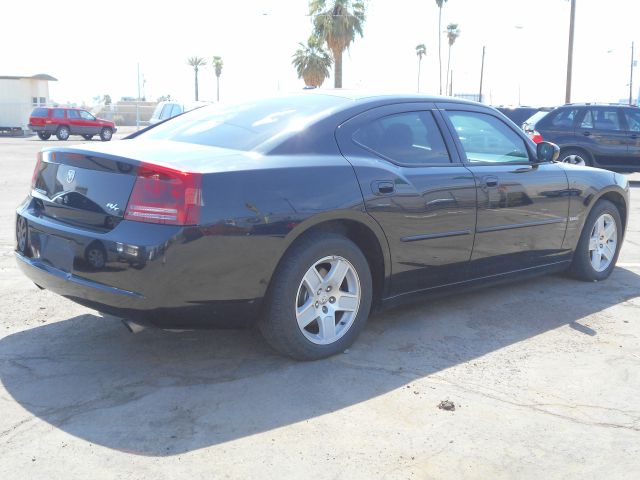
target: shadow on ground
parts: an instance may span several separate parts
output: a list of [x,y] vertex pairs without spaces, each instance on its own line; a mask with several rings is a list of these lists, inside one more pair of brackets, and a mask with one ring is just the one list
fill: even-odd
[[254,331],[191,332],[179,334],[150,330],[131,336],[116,318],[85,315],[13,334],[0,340],[0,378],[7,392],[30,413],[64,431],[98,445],[142,455],[163,456],[183,453],[311,419],[380,396],[415,380],[568,324],[568,335],[597,336],[598,325],[583,326],[584,317],[640,294],[640,276],[619,267],[606,283],[583,283],[560,277],[547,276],[510,286],[502,286],[377,313],[349,353],[313,363],[297,363],[274,354]]

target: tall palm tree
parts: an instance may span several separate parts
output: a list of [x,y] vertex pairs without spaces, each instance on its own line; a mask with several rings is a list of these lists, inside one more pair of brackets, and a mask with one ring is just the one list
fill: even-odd
[[366,18],[364,1],[360,0],[309,0],[309,12],[313,19],[315,34],[319,39],[321,43],[326,43],[333,56],[334,64],[334,88],[342,88],[342,54],[354,40],[356,34],[363,37],[363,25]]
[[293,57],[292,63],[296,70],[299,78],[302,78],[307,86],[315,87],[319,87],[330,74],[330,68],[333,63],[331,57],[327,51],[323,49],[321,42],[316,37],[311,36],[306,45],[301,42]]
[[447,94],[451,95],[453,93],[449,89],[450,64],[451,54],[451,48],[457,39],[460,35],[460,31],[457,24],[451,23],[447,25],[447,33],[449,49],[448,53],[447,74],[446,91],[450,93]]
[[442,28],[441,24],[442,18],[442,8],[444,4],[448,0],[435,0],[437,5],[439,9],[438,26],[438,50],[439,72],[439,94],[442,95],[442,70],[441,46]]
[[195,100],[198,101],[198,72],[200,67],[206,66],[206,61],[201,57],[194,56],[189,58],[187,63],[194,68],[195,80]]
[[421,65],[421,61],[423,56],[426,55],[426,46],[423,44],[418,44],[416,47],[416,54],[418,57],[418,77],[417,90],[419,93],[420,89],[420,81]]
[[222,72],[223,62],[221,57],[219,56],[214,56],[212,62],[212,66],[213,66],[215,70],[216,80],[216,96],[218,102],[220,98],[219,91],[219,84],[220,76]]

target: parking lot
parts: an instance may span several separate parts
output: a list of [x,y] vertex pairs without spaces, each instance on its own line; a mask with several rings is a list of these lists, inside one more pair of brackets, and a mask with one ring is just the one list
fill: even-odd
[[[549,478],[640,479],[640,174],[632,175],[632,202],[630,220],[618,265],[609,281],[585,284],[562,276],[549,276],[472,292],[461,297],[436,299],[376,313],[352,348],[343,354],[318,362],[298,363],[276,355],[254,330],[174,333],[148,329],[133,336],[118,319],[90,310],[36,287],[17,271],[14,258],[14,209],[27,193],[38,150],[44,146],[62,143],[31,138],[0,138],[0,289],[0,479],[113,478],[130,479],[305,478],[314,479]],[[445,399],[454,403],[455,411],[437,408]]]

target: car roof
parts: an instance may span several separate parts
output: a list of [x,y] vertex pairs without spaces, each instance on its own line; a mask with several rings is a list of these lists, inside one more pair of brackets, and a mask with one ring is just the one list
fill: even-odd
[[360,90],[339,89],[314,89],[301,92],[289,92],[294,95],[311,95],[334,96],[352,100],[355,102],[361,102],[385,100],[391,99],[406,102],[414,101],[418,102],[447,103],[459,103],[473,105],[484,105],[475,102],[459,98],[434,95],[400,92],[387,92]]
[[638,108],[638,105],[629,104],[621,103],[612,103],[590,102],[580,102],[578,103],[568,103],[560,106],[563,107],[568,107],[575,106],[579,107],[590,106],[596,106],[617,107],[627,107]]

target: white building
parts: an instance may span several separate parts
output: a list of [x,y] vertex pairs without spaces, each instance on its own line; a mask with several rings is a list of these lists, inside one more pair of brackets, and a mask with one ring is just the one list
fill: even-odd
[[34,107],[47,105],[50,101],[49,96],[49,81],[57,81],[57,79],[47,74],[39,74],[31,76],[4,76],[0,75],[0,131],[4,129],[17,128],[27,129],[28,120],[31,112]]

